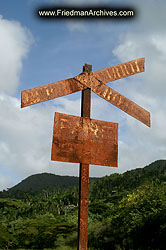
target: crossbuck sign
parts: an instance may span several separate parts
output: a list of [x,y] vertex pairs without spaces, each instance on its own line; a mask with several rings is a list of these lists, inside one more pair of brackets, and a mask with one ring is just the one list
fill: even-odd
[[150,127],[150,113],[135,103],[105,84],[106,83],[116,80],[139,73],[144,72],[144,58],[140,58],[126,63],[92,72],[92,65],[85,64],[82,73],[72,78],[56,82],[31,89],[22,91],[21,100],[21,108],[73,93],[82,90],[81,117],[58,113],[55,113],[53,136],[51,159],[55,161],[72,162],[80,163],[79,188],[79,203],[78,226],[78,250],[87,250],[88,218],[88,203],[89,181],[89,164],[108,166],[117,167],[118,163],[118,124],[116,123],[90,119],[91,94],[91,90],[96,94],[133,117]]

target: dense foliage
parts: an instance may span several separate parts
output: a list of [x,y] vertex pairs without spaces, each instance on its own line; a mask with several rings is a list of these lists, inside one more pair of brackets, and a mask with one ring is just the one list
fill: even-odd
[[[88,249],[91,250],[166,250],[166,244],[165,238],[166,232],[166,161],[158,161],[142,169],[137,169],[121,174],[115,174],[101,178],[90,183],[89,202],[89,210]],[[63,188],[45,189],[39,192],[31,190],[31,192],[9,191],[0,192],[0,250],[7,249],[41,249],[72,250],[76,250],[77,240],[78,193],[78,187],[73,185]]]
[[[50,190],[62,188],[63,189],[70,187],[78,186],[79,182],[79,178],[78,177],[70,176],[61,176],[53,174],[47,173],[40,173],[42,174],[38,174],[32,175],[28,177],[13,187],[9,189],[11,196],[13,193],[15,197],[17,192],[17,197],[21,197],[20,196],[22,192],[34,193],[42,191],[44,189]],[[97,178],[90,178],[90,182],[99,179]]]

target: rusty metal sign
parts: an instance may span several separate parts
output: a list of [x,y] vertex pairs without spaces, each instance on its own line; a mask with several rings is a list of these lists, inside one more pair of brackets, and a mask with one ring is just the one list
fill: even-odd
[[69,78],[71,79],[68,79],[56,82],[42,86],[27,90],[21,92],[21,106],[22,108],[28,106],[42,102],[66,95],[82,90],[86,88],[76,80],[73,78]]
[[106,85],[104,84],[106,83],[143,72],[144,72],[144,57],[124,63],[92,72],[92,65],[84,64],[83,72],[75,77],[27,90],[22,91],[21,96],[21,108],[35,104],[79,91],[82,91],[81,113],[81,117],[73,116],[59,113],[55,113],[54,129],[53,133],[52,154],[51,159],[56,161],[71,162],[76,162],[80,163],[79,186],[79,202],[78,225],[78,250],[87,250],[88,217],[88,203],[89,181],[89,164],[117,167],[118,163],[118,124],[116,123],[102,121],[90,119],[91,90],[96,94],[141,122],[150,127],[150,113],[132,101]]
[[144,72],[144,58],[140,58],[135,60],[134,60],[114,66],[103,69],[96,71],[93,72],[93,76],[100,81],[101,81],[104,83],[112,82],[112,81],[120,79],[126,77],[143,72]]
[[104,69],[88,73],[89,72],[84,72],[75,77],[68,79],[56,82],[39,87],[32,89],[22,91],[21,102],[21,107],[25,107],[34,104],[53,99],[62,96],[70,94],[78,91],[88,89],[86,88],[91,88],[93,92],[104,99],[146,125],[150,127],[150,113],[144,109],[116,91],[104,84],[109,82],[129,76],[140,73],[144,71],[144,58],[138,58],[140,59],[133,60],[129,62],[120,64],[116,66],[112,66]]
[[[79,80],[80,82],[86,84],[87,82],[87,87],[90,87],[94,93],[101,97],[112,104],[125,112],[138,120],[146,125],[150,127],[150,113],[146,110],[141,107],[129,99],[119,93],[103,83],[99,82],[98,80],[93,77],[92,78],[87,74],[83,73],[84,77],[83,82],[80,81],[82,81],[81,79]],[[79,75],[75,78],[79,79]]]
[[55,115],[53,135],[52,152],[51,160],[57,161],[78,163],[98,165],[117,167],[118,153],[118,123],[115,123],[97,120],[58,113],[56,111]]

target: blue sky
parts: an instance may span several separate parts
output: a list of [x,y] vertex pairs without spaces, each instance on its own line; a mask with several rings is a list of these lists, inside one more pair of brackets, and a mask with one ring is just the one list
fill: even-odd
[[[78,175],[79,164],[51,162],[50,158],[54,113],[55,111],[75,115],[80,115],[80,92],[71,95],[22,109],[20,107],[20,96],[22,90],[31,88],[75,76],[81,72],[85,62],[93,65],[93,70],[96,70],[132,60],[141,57],[145,57],[145,73],[119,80],[108,85],[146,109],[151,112],[152,127],[150,129],[92,93],[92,118],[119,123],[119,169],[99,166],[90,166],[90,176],[99,176],[108,175],[114,172],[121,172],[138,167],[142,167],[158,159],[166,159],[166,136],[165,127],[166,123],[165,112],[166,108],[165,93],[166,41],[165,18],[166,5],[164,1],[147,0],[146,3],[142,0],[138,2],[128,1],[103,1],[103,4],[125,4],[133,6],[137,12],[137,17],[121,21],[116,19],[107,21],[102,19],[88,20],[46,20],[36,17],[35,10],[44,4],[52,6],[61,3],[74,6],[78,5],[87,6],[86,0],[76,1],[34,1],[8,0],[0,2],[0,56],[0,159],[0,189],[8,188],[30,175],[36,173],[47,172],[64,175]],[[93,0],[88,2],[94,6],[98,6],[101,1]]]

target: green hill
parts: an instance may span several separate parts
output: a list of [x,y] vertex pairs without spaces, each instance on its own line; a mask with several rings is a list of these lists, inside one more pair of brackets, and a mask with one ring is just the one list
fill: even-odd
[[10,189],[8,189],[12,192],[17,190],[20,191],[25,192],[32,191],[36,192],[41,191],[48,188],[50,189],[54,189],[56,187],[64,188],[67,186],[74,186],[78,185],[78,178],[76,177],[65,176],[61,176],[53,174],[47,173],[43,173],[39,174],[36,174],[28,177]]
[[96,182],[93,183],[91,189],[91,195],[97,198],[102,198],[107,197],[113,193],[130,192],[134,191],[137,188],[142,185],[150,183],[154,181],[162,182],[166,182],[166,160],[158,160],[143,168],[139,168],[128,171],[122,174],[115,173],[101,178]]
[[[9,189],[9,192],[13,192],[12,193],[17,191],[22,192],[39,192],[45,189],[49,189],[52,190],[56,188],[60,188],[65,189],[69,187],[71,187],[78,186],[79,180],[79,178],[78,177],[68,176],[61,176],[53,174],[47,173],[42,173],[40,174],[36,174],[28,177],[13,187]],[[91,180],[95,180],[98,178],[90,178],[90,182]]]
[[[128,171],[122,174],[113,174],[100,178],[90,180],[89,191],[88,218],[88,250],[132,250],[166,250],[166,244],[165,238],[166,232],[166,160],[160,160],[154,162],[147,166]],[[78,206],[79,202],[78,181],[78,177],[60,176],[44,173],[30,176],[8,191],[0,192],[0,249],[39,249],[76,250],[77,246]]]
[[[106,193],[104,194],[100,191],[104,188],[105,192],[107,189],[107,193],[112,193],[112,192],[117,191],[131,190],[145,183],[150,182],[157,179],[161,181],[166,181],[166,160],[158,160],[143,168],[139,168],[128,171],[122,174],[115,173],[101,178],[90,178],[90,184],[92,180],[94,184],[90,185],[93,186],[92,191],[96,197],[99,192],[101,197],[106,195]],[[17,191],[22,192],[39,192],[45,189],[49,189],[52,190],[56,188],[67,189],[65,188],[71,187],[78,186],[79,181],[78,177],[68,176],[61,176],[53,174],[47,173],[43,173],[41,174],[36,174],[28,177],[10,189],[9,188],[9,192],[14,193]]]

